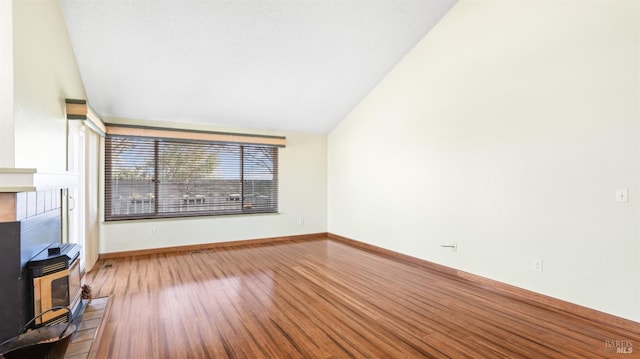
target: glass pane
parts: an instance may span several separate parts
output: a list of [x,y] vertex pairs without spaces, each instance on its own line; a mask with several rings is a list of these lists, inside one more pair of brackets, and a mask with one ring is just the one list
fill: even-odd
[[255,146],[244,146],[244,206],[245,210],[263,211],[276,208],[277,186],[275,172],[276,165],[275,149],[271,147]]
[[69,289],[70,297],[74,300],[76,300],[76,296],[79,296],[81,292],[81,280],[80,265],[77,261],[71,268],[69,274]]
[[51,284],[52,306],[69,306],[69,283],[68,278],[66,275],[65,277],[59,278],[52,281]]
[[129,138],[110,138],[111,161],[108,173],[109,174],[106,194],[111,200],[111,215],[138,215],[154,212],[154,203],[155,199],[153,178],[154,174],[154,141],[149,139]]
[[241,192],[240,171],[240,152],[238,145],[172,142],[160,142],[158,154],[159,194],[160,200],[158,209],[160,213],[211,212],[222,212],[239,211],[241,206],[239,200]]

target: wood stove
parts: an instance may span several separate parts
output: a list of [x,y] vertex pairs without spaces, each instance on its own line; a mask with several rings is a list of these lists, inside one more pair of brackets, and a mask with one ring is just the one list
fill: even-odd
[[50,245],[37,255],[29,260],[27,267],[32,283],[33,293],[31,318],[55,306],[64,306],[70,309],[73,318],[69,318],[69,311],[61,310],[48,312],[36,321],[36,325],[41,325],[65,322],[70,322],[82,312],[81,297],[81,277],[79,261],[80,246],[72,243],[63,244],[55,243]]

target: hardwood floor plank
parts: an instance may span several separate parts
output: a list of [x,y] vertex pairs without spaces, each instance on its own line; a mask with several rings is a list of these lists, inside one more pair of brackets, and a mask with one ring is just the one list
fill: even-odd
[[[617,357],[604,343],[608,340],[627,340],[640,346],[640,324],[625,329],[562,312],[557,309],[521,301],[432,269],[367,251],[330,239],[280,242],[273,244],[250,244],[244,247],[207,248],[191,251],[102,259],[84,279],[93,286],[95,296],[112,296],[111,313],[94,357],[101,358],[434,358],[584,358]],[[112,263],[111,267],[102,266],[106,260]]]

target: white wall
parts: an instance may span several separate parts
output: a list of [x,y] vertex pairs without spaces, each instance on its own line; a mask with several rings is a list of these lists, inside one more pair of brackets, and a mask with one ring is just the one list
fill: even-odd
[[13,100],[13,20],[12,1],[0,1],[0,102],[0,167],[14,167],[15,160],[14,135]]
[[[639,183],[639,12],[637,1],[537,1],[462,0],[328,137],[328,231],[624,317],[640,322]],[[615,190],[628,188],[630,199],[628,203],[615,202]],[[543,259],[543,274],[535,272],[530,267],[533,258]],[[454,242],[459,243],[457,253],[439,246]]]
[[[213,217],[204,217],[107,222],[102,224],[100,236],[100,253],[104,253],[188,245],[201,244],[326,232],[327,220],[327,163],[326,136],[295,133],[268,133],[259,131],[236,129],[195,127],[193,129],[287,136],[287,147],[279,149],[279,214],[240,215]],[[126,120],[120,122],[135,124],[151,124],[138,121]],[[150,227],[155,227],[155,235],[150,234]],[[172,124],[156,124],[165,127],[172,127]],[[304,218],[303,224],[298,223],[298,218]]]
[[43,170],[66,171],[66,155],[67,126],[65,115],[65,98],[86,98],[74,55],[58,0],[21,0],[13,2],[13,38],[15,150],[15,166],[23,168],[37,168]]

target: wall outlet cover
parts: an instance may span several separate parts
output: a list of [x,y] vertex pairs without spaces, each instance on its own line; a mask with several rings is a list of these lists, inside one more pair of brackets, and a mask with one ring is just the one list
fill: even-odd
[[531,265],[531,269],[536,272],[542,273],[543,271],[543,263],[542,259],[532,259]]

